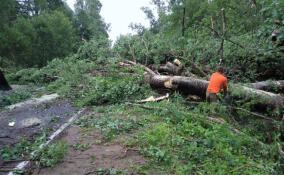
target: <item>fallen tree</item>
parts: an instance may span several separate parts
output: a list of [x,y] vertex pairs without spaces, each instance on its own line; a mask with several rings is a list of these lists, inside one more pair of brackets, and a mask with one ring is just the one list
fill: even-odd
[[[158,88],[165,88],[177,90],[187,94],[197,95],[204,98],[205,96],[207,87],[209,83],[209,81],[189,77],[177,76],[155,75],[148,75],[146,79],[149,84],[153,87]],[[256,100],[255,104],[265,105],[263,106],[268,106],[274,109],[284,109],[284,98],[280,95],[279,95],[261,90],[255,89],[240,85],[236,84],[237,85],[233,85],[230,87],[231,95],[234,97],[236,97],[245,99],[249,101],[254,100]]]
[[6,79],[5,78],[3,73],[1,69],[0,70],[0,90],[11,90],[12,89],[9,85]]
[[[185,94],[197,95],[203,98],[205,98],[206,91],[209,83],[209,81],[203,80],[198,78],[179,76],[158,75],[150,69],[145,66],[144,67],[147,73],[146,76],[146,82],[150,84],[154,88],[165,88],[180,91]],[[261,83],[252,83],[250,87],[238,84],[234,84],[230,85],[230,95],[235,98],[242,99],[245,101],[250,101],[250,102],[254,101],[253,104],[261,107],[268,107],[272,109],[281,111],[284,107],[284,97],[280,95],[269,92],[264,91],[258,89],[263,89],[264,87],[268,90],[269,83],[259,82]],[[284,81],[278,81],[278,83],[270,83],[274,86],[278,84],[281,88],[281,83],[279,83]],[[136,63],[131,61],[125,61],[127,64],[136,65]],[[172,66],[174,64],[167,64]]]
[[252,82],[249,86],[256,89],[267,91],[277,91],[284,92],[284,80],[281,80],[277,81],[265,81],[253,83]]

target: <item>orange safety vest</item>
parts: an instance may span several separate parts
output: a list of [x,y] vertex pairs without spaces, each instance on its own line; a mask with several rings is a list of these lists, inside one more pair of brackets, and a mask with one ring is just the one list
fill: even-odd
[[216,94],[219,93],[222,88],[225,87],[227,88],[228,87],[227,82],[227,78],[222,75],[222,74],[218,72],[211,74],[210,82],[208,86],[207,91],[209,91]]

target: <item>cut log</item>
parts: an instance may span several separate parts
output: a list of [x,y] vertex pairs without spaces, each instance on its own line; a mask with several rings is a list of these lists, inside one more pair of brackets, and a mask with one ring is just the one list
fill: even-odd
[[[158,75],[150,69],[144,66],[145,70],[149,73],[146,76],[146,82],[150,84],[152,87],[159,88],[164,88],[176,90],[180,91],[186,94],[197,95],[205,99],[206,92],[209,82],[209,81],[204,80],[191,77],[175,76]],[[248,87],[236,84],[230,86],[231,96],[250,101],[255,100],[254,104],[272,108],[273,109],[280,110],[284,109],[284,97],[280,95]],[[131,64],[136,66],[136,63],[129,61],[124,61]],[[264,86],[256,86],[256,84],[251,85],[256,88],[260,88]]]
[[[204,98],[206,93],[207,85],[208,87],[209,82],[205,80],[198,79],[187,77],[177,76],[153,75],[151,76],[146,78],[148,82],[152,87],[161,88],[167,88],[171,89],[178,90],[186,94],[198,95],[199,96]],[[232,85],[232,87],[230,87],[230,91],[232,96],[248,100],[248,101],[255,100],[255,104],[258,104],[270,107],[274,109],[284,109],[284,98],[280,95],[275,94],[268,92],[247,87],[239,85],[235,84],[237,85]]]
[[162,73],[166,72],[167,73],[171,75],[181,75],[183,71],[185,74],[185,76],[190,77],[197,78],[199,77],[194,74],[190,72],[189,71],[184,65],[183,67],[183,64],[177,59],[174,60],[174,61],[178,66],[175,65],[169,62],[168,61],[166,65],[163,65],[158,68],[158,70],[161,74]]
[[4,91],[13,89],[9,86],[9,85],[6,79],[5,78],[3,73],[1,69],[0,70],[0,90],[4,90]]
[[172,75],[180,75],[183,69],[183,66],[182,65],[178,67],[179,66],[176,66],[173,64],[169,62],[167,62],[166,65],[160,66],[158,70],[160,73],[165,72],[166,72]]

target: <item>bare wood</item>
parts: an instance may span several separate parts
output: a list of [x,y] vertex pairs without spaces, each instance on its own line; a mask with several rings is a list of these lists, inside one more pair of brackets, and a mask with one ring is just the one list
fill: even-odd
[[[145,66],[142,65],[146,71],[151,75],[146,77],[146,82],[148,83],[153,87],[162,88],[166,88],[170,89],[179,90],[188,94],[197,95],[201,97],[205,97],[206,92],[209,82],[205,80],[190,77],[176,76],[172,76],[158,75],[153,71]],[[284,98],[280,95],[268,92],[247,87],[236,84],[231,87],[232,96],[236,96],[250,100],[262,99],[256,103],[271,107],[278,110],[284,109]],[[136,62],[126,60],[125,62],[136,66]]]
[[183,67],[181,66],[177,67],[179,66],[176,66],[173,64],[169,62],[167,62],[166,65],[163,65],[158,68],[158,71],[161,72],[168,72],[169,74],[176,75],[180,75],[182,71]]
[[184,57],[176,55],[173,53],[171,54],[177,58],[179,58],[184,60],[190,64],[194,70],[195,70],[203,76],[206,77],[207,80],[211,79],[210,78],[203,70],[198,67],[200,66],[198,66],[194,63],[188,59],[185,59]]
[[168,99],[169,98],[169,94],[168,93],[164,96],[160,96],[162,97],[155,98],[152,96],[146,99],[142,100],[135,101],[138,103],[152,102],[156,102],[161,101],[165,99]]
[[196,78],[200,78],[198,76],[190,72],[178,59],[175,59],[174,61],[178,66],[179,64],[179,66],[182,72],[182,70],[186,70],[185,71],[186,76]]

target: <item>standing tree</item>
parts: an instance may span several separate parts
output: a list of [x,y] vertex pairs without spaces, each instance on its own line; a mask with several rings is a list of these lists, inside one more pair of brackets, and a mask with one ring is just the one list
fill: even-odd
[[83,41],[83,39],[88,41],[92,38],[98,38],[104,36],[104,37],[108,37],[107,30],[108,27],[102,19],[99,13],[101,9],[102,5],[99,0],[77,0],[75,6],[75,11],[77,30],[78,34],[81,38]]

